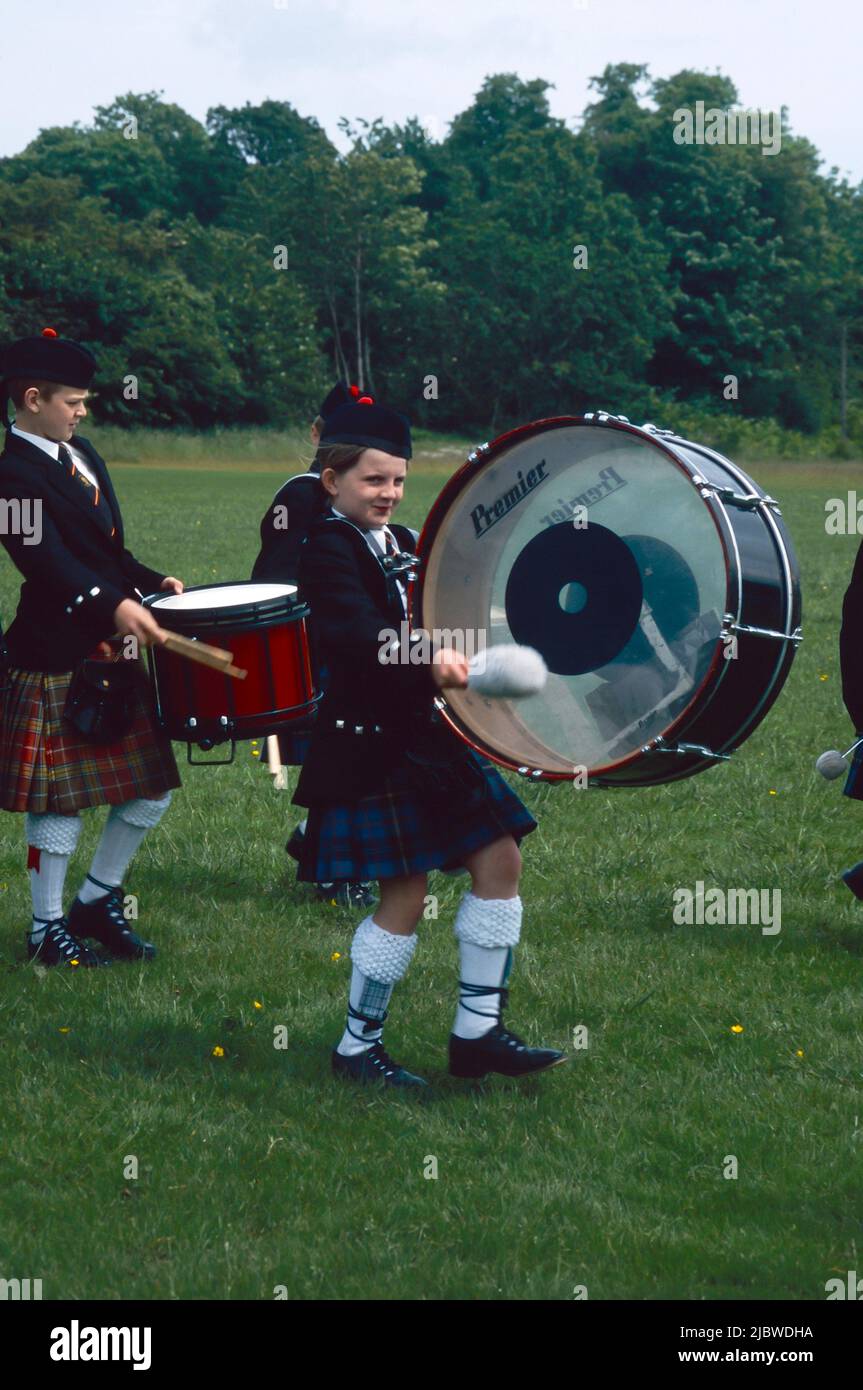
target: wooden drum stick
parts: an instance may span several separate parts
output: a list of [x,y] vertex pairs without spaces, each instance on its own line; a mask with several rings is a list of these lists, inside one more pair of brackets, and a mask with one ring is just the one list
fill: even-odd
[[246,679],[247,671],[232,665],[232,653],[163,629],[167,633],[162,644],[164,648],[188,659],[218,670],[236,679]]

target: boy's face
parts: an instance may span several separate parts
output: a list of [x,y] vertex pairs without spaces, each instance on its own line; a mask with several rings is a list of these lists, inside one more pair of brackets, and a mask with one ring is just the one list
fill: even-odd
[[42,396],[37,388],[29,388],[24,397],[24,408],[16,414],[16,424],[23,430],[55,442],[64,443],[72,439],[79,423],[87,414],[85,402],[88,395],[87,390],[61,385],[48,399]]
[[340,475],[328,467],[323,470],[321,480],[331,498],[334,507],[349,519],[364,528],[378,529],[386,525],[402,498],[407,465],[404,459],[373,448],[365,449],[357,464]]

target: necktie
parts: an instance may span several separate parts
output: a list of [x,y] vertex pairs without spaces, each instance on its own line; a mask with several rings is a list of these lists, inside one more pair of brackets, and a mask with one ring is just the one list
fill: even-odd
[[94,486],[84,473],[79,470],[69,450],[62,443],[58,446],[60,462],[70,476],[92,494],[92,504],[98,507],[99,499],[99,488]]
[[[403,581],[397,579],[394,575],[387,573],[387,588],[390,600],[397,602],[406,615],[407,610],[406,601],[406,592]],[[384,539],[387,556],[396,556],[399,552],[399,548],[389,530],[384,529]]]
[[58,446],[58,453],[59,461],[72,479],[83,487],[90,497],[92,505],[99,510],[103,519],[110,528],[112,537],[115,532],[113,521],[107,501],[101,497],[101,489],[88,478],[77,466],[71,453],[61,442]]

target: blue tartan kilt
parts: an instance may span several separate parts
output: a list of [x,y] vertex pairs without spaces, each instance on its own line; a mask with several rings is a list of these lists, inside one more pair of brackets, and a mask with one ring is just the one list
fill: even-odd
[[304,732],[292,733],[280,733],[278,736],[281,762],[287,766],[302,766],[307,756],[312,736],[312,730]]
[[503,778],[487,760],[469,754],[482,772],[485,785],[484,794],[469,809],[455,801],[444,804],[411,788],[398,770],[388,778],[383,791],[355,802],[308,809],[303,855],[297,875],[301,881],[322,882],[337,880],[365,881],[397,878],[434,869],[451,869],[460,866],[466,856],[509,834],[517,841],[538,827],[534,818]]
[[[854,752],[843,790],[844,794],[854,799],[863,800],[863,744]],[[860,737],[859,730],[856,737]]]

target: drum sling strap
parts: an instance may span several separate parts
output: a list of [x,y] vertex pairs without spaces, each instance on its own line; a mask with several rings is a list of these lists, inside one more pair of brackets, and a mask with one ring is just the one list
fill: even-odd
[[11,667],[11,663],[2,622],[2,615],[0,615],[0,697],[2,697],[9,688],[8,679],[8,673]]

